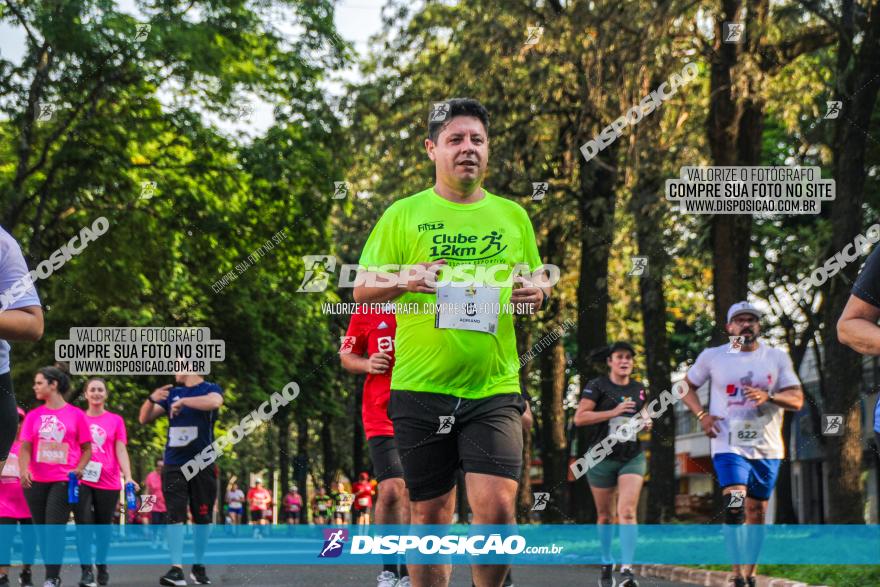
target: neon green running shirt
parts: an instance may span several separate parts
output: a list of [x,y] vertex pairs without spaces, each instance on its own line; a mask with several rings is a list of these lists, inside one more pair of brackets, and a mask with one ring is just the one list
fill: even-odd
[[[397,201],[387,209],[374,228],[363,249],[359,264],[373,272],[385,265],[409,265],[445,259],[450,268],[463,264],[482,266],[505,265],[495,276],[498,281],[508,280],[516,265],[527,265],[530,272],[541,266],[533,227],[525,210],[517,203],[494,195],[485,190],[483,200],[469,204],[458,204],[445,199],[430,189]],[[438,295],[406,292],[393,301],[398,305],[394,363],[390,388],[397,390],[443,393],[467,399],[477,399],[499,394],[520,393],[518,373],[520,367],[513,324],[513,314],[504,305],[510,302],[512,288],[508,285],[500,290],[501,309],[495,334],[466,330],[436,328],[433,310]],[[399,310],[403,306],[430,308],[429,312],[406,312]]]

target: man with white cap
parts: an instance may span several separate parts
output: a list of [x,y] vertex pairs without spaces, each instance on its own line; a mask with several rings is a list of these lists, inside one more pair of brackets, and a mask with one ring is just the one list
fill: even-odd
[[[756,564],[735,564],[747,556],[749,563],[753,563],[760,548],[761,532],[751,532],[746,554],[741,552],[743,523],[758,525],[764,524],[768,501],[775,485],[781,461],[785,456],[785,445],[781,433],[784,410],[798,411],[802,406],[804,399],[802,388],[788,353],[758,341],[762,312],[747,302],[743,301],[732,305],[727,314],[726,332],[730,335],[730,343],[703,350],[685,377],[690,390],[681,400],[696,415],[705,434],[710,437],[714,469],[723,493],[725,506],[724,521],[726,542],[733,558],[734,587],[754,587]],[[710,380],[709,406],[704,410],[696,390]]]

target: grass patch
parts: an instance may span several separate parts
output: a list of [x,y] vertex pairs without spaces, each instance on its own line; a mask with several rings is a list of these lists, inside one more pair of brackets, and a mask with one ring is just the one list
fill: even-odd
[[[804,582],[811,585],[825,585],[829,587],[860,587],[880,585],[880,565],[759,565],[758,574]],[[721,565],[701,565],[696,568],[714,570],[729,571],[732,567]]]

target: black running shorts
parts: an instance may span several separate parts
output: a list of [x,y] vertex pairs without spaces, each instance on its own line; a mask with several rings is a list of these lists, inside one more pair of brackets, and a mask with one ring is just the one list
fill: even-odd
[[461,468],[466,473],[479,473],[505,477],[519,482],[522,466],[523,435],[521,417],[525,409],[525,401],[520,393],[503,394],[475,400],[468,400],[445,394],[392,390],[387,413],[393,422],[395,438],[402,462],[405,481],[412,501],[423,501],[446,494],[456,485],[457,469]]

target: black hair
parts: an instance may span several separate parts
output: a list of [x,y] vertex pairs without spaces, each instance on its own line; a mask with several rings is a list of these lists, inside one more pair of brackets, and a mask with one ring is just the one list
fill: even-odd
[[47,366],[38,369],[38,373],[42,374],[43,376],[49,383],[56,382],[58,386],[59,393],[63,396],[66,394],[70,387],[70,380],[66,373],[57,367],[51,366]]
[[[438,137],[440,133],[455,116],[472,116],[478,118],[482,123],[488,135],[489,127],[489,114],[485,107],[477,100],[470,98],[454,98],[432,105],[428,120],[428,138],[436,143]],[[446,106],[439,106],[441,104]]]

